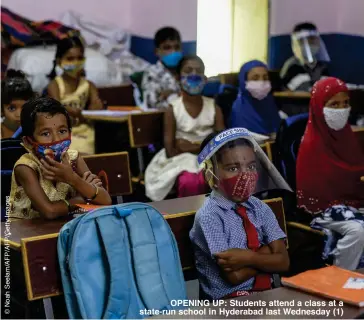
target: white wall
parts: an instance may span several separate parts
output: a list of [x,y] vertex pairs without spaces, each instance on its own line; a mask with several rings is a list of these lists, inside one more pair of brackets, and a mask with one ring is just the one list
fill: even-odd
[[172,26],[178,29],[181,33],[183,41],[196,41],[197,37],[197,0],[131,0],[131,9],[130,14],[131,18],[130,25],[130,30],[135,34],[144,37],[153,38],[156,30],[164,26]]
[[172,25],[179,29],[182,35],[184,41],[196,41],[197,37],[197,0],[56,0],[2,0],[2,5],[16,13],[32,20],[57,20],[61,14],[68,10],[79,12],[92,18],[100,19],[109,22],[126,29],[132,33],[144,37],[153,38],[155,31],[159,28],[166,25]]
[[342,33],[356,35],[364,35],[364,0],[271,0],[270,27],[270,35],[290,34],[295,24],[307,21],[315,23],[321,33]]
[[80,12],[93,18],[99,19],[112,22],[114,24],[124,28],[128,28],[130,21],[130,6],[131,0],[56,0],[2,0],[2,5],[10,10],[31,20],[57,20],[61,14],[68,10]]

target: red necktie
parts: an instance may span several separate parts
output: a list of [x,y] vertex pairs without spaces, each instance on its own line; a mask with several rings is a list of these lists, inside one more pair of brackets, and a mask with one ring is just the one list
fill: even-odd
[[[246,208],[242,206],[237,206],[236,211],[243,220],[243,226],[245,230],[247,238],[247,245],[250,250],[257,251],[260,246],[259,240],[258,233],[255,227],[252,222],[248,219]],[[261,291],[271,289],[271,279],[270,275],[266,274],[258,274],[255,278],[254,285],[252,291]]]

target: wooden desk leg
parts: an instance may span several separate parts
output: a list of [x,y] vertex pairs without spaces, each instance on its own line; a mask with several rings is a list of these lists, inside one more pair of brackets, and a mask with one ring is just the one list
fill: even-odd
[[45,315],[46,319],[54,319],[54,316],[52,303],[51,298],[44,298],[43,301]]
[[143,175],[144,169],[144,165],[143,152],[142,148],[137,148],[138,163],[139,167],[139,172],[140,176]]

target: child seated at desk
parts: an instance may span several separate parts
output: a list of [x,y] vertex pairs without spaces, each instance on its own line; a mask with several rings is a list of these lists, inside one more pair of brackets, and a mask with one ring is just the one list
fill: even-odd
[[204,176],[213,191],[197,214],[190,235],[194,248],[196,264],[203,293],[210,299],[224,299],[249,294],[254,291],[267,290],[271,288],[271,273],[287,271],[289,264],[289,259],[284,239],[287,237],[281,229],[273,212],[266,204],[251,195],[256,191],[262,191],[275,184],[280,189],[290,189],[273,165],[247,130],[243,128],[234,128],[223,132],[217,135],[212,134],[203,142],[198,160],[204,169]]
[[1,111],[3,119],[1,126],[1,139],[11,138],[20,126],[20,117],[21,111],[25,102],[33,97],[34,94],[31,86],[25,75],[20,71],[9,69],[5,79],[2,83],[1,102]]
[[95,150],[95,137],[94,128],[88,124],[82,115],[81,111],[85,109],[92,110],[99,110],[103,109],[103,104],[99,97],[97,89],[94,84],[86,79],[84,69],[85,60],[84,51],[84,46],[80,38],[76,37],[61,39],[57,46],[56,54],[52,71],[48,76],[51,80],[47,89],[49,96],[61,102],[65,107],[70,115],[73,122],[72,141],[71,148],[76,150],[84,154],[94,154]]
[[233,105],[230,120],[230,127],[243,127],[254,133],[269,135],[277,132],[278,131],[281,120],[278,109],[275,103],[274,98],[271,92],[271,84],[269,78],[267,66],[263,63],[257,60],[253,60],[244,64],[239,73],[239,94]]
[[176,69],[182,57],[182,47],[180,34],[177,30],[171,27],[164,27],[157,31],[154,38],[155,52],[159,59],[157,63],[149,68],[144,72],[142,83],[142,87],[144,102],[147,108],[154,108],[163,109],[167,108],[172,101],[177,98],[180,92],[180,87],[176,75]]
[[204,97],[201,94],[206,80],[204,74],[205,67],[203,62],[198,56],[187,56],[181,60],[177,69],[182,89],[182,95],[176,100],[172,102],[170,108],[165,112],[164,123],[164,142],[165,148],[155,155],[145,172],[145,183],[147,196],[154,201],[158,201],[164,199],[171,190],[177,181],[178,193],[178,197],[182,197],[202,194],[208,191],[208,189],[198,167],[196,154],[199,152],[200,144],[204,138],[214,131],[224,129],[223,117],[220,108],[216,106],[213,99]]
[[364,175],[364,152],[360,145],[357,137],[353,132],[348,121],[350,113],[349,94],[348,89],[344,82],[338,79],[330,77],[319,81],[313,86],[309,112],[309,120],[299,150],[296,169],[297,193],[298,206],[302,208],[314,218],[312,225],[331,230],[336,237],[337,244],[331,248],[329,254],[334,257],[334,264],[344,269],[356,270],[361,259],[364,263],[364,216],[360,211],[364,212],[364,181],[361,180]]
[[10,197],[10,217],[30,219],[40,217],[47,219],[53,219],[67,215],[74,210],[74,204],[85,203],[90,203],[102,205],[111,205],[111,199],[98,178],[90,172],[85,162],[75,150],[68,150],[71,143],[71,121],[67,111],[58,101],[48,97],[33,99],[24,104],[21,116],[21,124],[23,131],[23,143],[28,152],[16,162],[13,173]]

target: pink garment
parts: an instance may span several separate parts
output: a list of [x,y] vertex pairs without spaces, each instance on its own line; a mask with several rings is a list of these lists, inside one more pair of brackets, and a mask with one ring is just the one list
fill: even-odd
[[193,173],[185,171],[184,171],[178,176],[177,181],[177,194],[178,198],[179,198],[198,195],[203,194],[209,192],[209,188],[204,179],[202,171],[198,173]]

